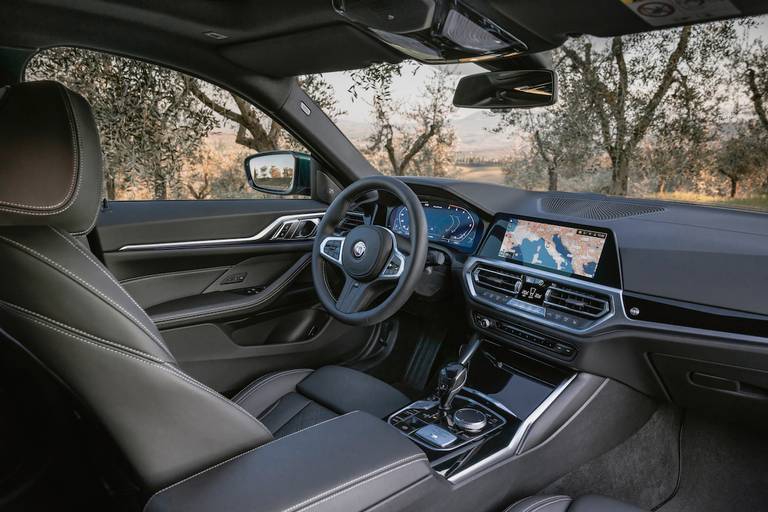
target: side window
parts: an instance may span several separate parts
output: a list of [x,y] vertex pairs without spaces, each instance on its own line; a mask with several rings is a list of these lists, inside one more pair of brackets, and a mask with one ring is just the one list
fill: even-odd
[[[39,52],[30,61],[26,70],[26,80],[55,80],[84,96],[91,104],[101,136],[105,165],[106,197],[111,200],[237,199],[275,197],[254,190],[248,185],[243,162],[249,155],[276,150],[307,151],[275,122],[242,98],[211,84],[150,63],[89,50],[72,48],[54,48]],[[281,174],[283,170],[272,170],[270,175]]]

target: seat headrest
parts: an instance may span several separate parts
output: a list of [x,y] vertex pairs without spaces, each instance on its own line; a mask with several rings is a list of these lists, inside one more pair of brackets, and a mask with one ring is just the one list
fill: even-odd
[[96,125],[89,105],[85,99],[56,82],[40,81],[8,86],[0,89],[0,225],[52,225],[76,235],[86,234],[95,224],[103,189],[103,172],[100,142]]

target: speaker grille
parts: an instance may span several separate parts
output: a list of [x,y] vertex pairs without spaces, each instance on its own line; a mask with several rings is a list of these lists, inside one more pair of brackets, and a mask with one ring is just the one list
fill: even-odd
[[542,199],[541,204],[542,210],[546,212],[594,220],[609,220],[633,216],[659,213],[665,211],[664,207],[647,205],[599,200],[576,199],[555,196]]

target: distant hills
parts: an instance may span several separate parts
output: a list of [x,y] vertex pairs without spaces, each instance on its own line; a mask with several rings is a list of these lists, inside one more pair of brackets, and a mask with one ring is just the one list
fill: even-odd
[[[457,136],[456,153],[465,155],[480,156],[488,158],[499,158],[507,156],[524,148],[525,144],[520,135],[499,134],[490,132],[497,122],[494,116],[484,111],[479,111],[451,121]],[[354,119],[342,118],[337,123],[342,132],[355,143],[359,145],[365,144],[365,140],[370,136],[372,130],[369,124]]]

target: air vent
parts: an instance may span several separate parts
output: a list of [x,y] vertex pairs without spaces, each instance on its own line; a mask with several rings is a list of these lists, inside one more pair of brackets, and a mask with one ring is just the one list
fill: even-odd
[[541,205],[541,211],[593,220],[610,220],[634,216],[658,213],[665,211],[664,207],[632,203],[627,203],[615,201],[576,199],[558,196],[542,198]]
[[556,308],[573,313],[579,316],[590,318],[598,318],[607,314],[610,310],[610,302],[608,298],[557,284],[553,284],[548,289],[544,298],[544,304]]
[[365,219],[363,213],[358,211],[350,211],[346,213],[344,219],[340,223],[337,228],[337,233],[341,234],[345,234],[347,233],[356,227],[365,224]]
[[522,285],[522,275],[511,272],[498,269],[494,269],[484,266],[478,266],[473,272],[473,280],[475,284],[481,287],[503,293],[512,296],[518,293]]

